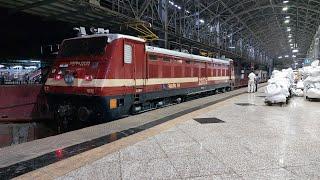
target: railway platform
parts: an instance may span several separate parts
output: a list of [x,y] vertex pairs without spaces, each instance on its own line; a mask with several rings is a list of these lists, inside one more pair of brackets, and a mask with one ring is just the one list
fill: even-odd
[[[207,97],[130,117],[117,121],[31,142],[18,145],[25,149],[19,153],[10,152],[10,147],[1,150],[1,164],[7,163],[2,169],[10,172],[10,167],[16,170],[18,175],[17,166],[24,174],[17,179],[320,179],[319,129],[319,103],[306,101],[301,97],[292,98],[287,106],[265,106],[263,88],[256,93],[245,93],[244,89]],[[160,123],[155,123],[154,119],[160,118],[160,114],[168,118]],[[153,117],[152,125],[145,125],[152,113]],[[104,138],[95,141],[97,134],[105,134]],[[136,120],[128,121],[128,118],[141,119],[139,127]],[[30,152],[23,155],[30,159],[22,159],[23,153],[27,153],[26,149]],[[59,146],[54,138],[61,139]],[[25,171],[22,167],[29,167],[30,171]],[[53,157],[62,159],[60,160],[52,161]],[[189,111],[181,107],[189,106]],[[79,149],[86,149],[81,154]],[[39,155],[44,153],[43,157],[39,159]],[[33,167],[25,165],[33,163]],[[15,163],[14,158],[16,162],[20,159],[21,163]],[[108,127],[114,127],[113,132]],[[42,166],[36,164],[42,161]],[[80,133],[83,138],[79,140]],[[45,162],[46,158],[51,163]],[[215,104],[213,98],[217,99]],[[92,148],[88,149],[89,144]],[[4,157],[5,152],[8,156]]]

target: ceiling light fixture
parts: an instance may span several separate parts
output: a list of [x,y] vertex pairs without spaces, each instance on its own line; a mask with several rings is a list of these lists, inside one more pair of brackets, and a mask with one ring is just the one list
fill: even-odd
[[287,16],[284,18],[289,19],[290,19],[290,16]]
[[297,49],[292,50],[293,53],[296,53],[300,51]]
[[278,59],[282,59],[282,56],[279,56]]
[[287,19],[283,22],[287,24],[291,21],[288,19]]
[[282,8],[282,11],[287,11],[288,10],[288,6],[286,6]]
[[284,0],[283,3],[286,4],[289,2],[288,0]]
[[288,58],[289,56],[290,55],[285,55],[285,58]]

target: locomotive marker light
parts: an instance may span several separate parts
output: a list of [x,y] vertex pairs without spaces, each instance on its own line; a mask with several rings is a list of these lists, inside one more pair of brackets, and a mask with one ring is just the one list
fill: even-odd
[[110,99],[110,109],[114,109],[117,108],[117,99]]
[[61,80],[62,79],[62,75],[60,74],[56,74],[58,75],[55,75],[54,79],[55,77],[55,80]]
[[93,76],[91,75],[85,75],[85,80],[88,81],[92,81],[93,80]]

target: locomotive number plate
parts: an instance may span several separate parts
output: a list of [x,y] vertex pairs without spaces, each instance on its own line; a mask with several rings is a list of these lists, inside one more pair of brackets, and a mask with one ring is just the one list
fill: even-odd
[[180,88],[180,83],[169,83],[167,86],[169,89],[178,88]]
[[206,78],[199,78],[199,85],[207,85],[208,83],[208,79]]

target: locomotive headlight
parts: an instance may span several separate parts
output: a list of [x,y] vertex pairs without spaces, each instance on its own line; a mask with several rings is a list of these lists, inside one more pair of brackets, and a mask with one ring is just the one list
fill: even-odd
[[69,85],[73,84],[75,78],[74,77],[72,74],[66,74],[64,77],[64,79],[65,83]]
[[93,76],[91,75],[85,75],[84,79],[87,81],[92,81],[93,80]]

